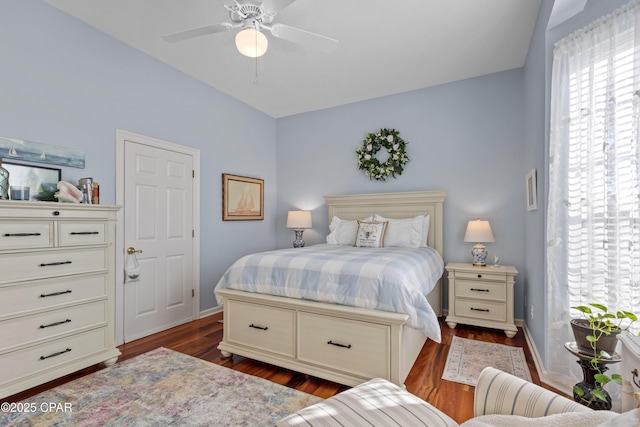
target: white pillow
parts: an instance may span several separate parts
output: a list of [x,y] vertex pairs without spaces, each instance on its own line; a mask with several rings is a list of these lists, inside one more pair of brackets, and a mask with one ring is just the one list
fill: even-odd
[[430,215],[425,215],[424,217],[423,228],[423,232],[421,242],[421,247],[428,247],[427,243],[429,231],[430,223]]
[[385,232],[388,224],[388,222],[378,222],[358,221],[358,226],[355,244],[356,247],[366,247],[379,248],[384,247]]
[[393,246],[400,247],[414,248],[425,247],[428,235],[430,215],[420,215],[413,218],[397,219],[386,218],[379,215],[375,215],[374,220],[378,222],[389,221],[385,236],[385,246],[389,247]]
[[[356,235],[358,227],[358,224],[356,220],[344,220],[336,216],[334,216],[329,226],[330,233],[326,238],[327,244],[346,245],[354,245],[356,239]],[[372,216],[364,219],[366,221],[372,221]]]

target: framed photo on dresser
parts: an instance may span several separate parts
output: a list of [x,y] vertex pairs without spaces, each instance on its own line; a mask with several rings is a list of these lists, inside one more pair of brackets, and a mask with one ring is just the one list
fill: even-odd
[[[57,184],[61,179],[61,169],[29,165],[3,161],[2,165],[9,173],[9,189],[10,199],[12,193],[17,195],[17,189],[21,188],[21,194],[29,194],[28,200],[43,201],[57,201],[54,195],[57,190]],[[28,188],[25,193],[25,188]]]

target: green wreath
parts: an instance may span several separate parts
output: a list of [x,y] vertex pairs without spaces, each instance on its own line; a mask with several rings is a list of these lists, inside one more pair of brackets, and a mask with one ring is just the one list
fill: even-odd
[[[388,129],[384,128],[375,134],[371,133],[364,139],[361,146],[356,151],[359,161],[359,169],[363,171],[371,179],[375,179],[381,181],[385,181],[390,175],[395,178],[403,172],[404,165],[410,160],[406,153],[406,143],[398,136],[399,132],[394,129]],[[388,158],[385,162],[381,162],[375,155],[384,147],[388,153]]]

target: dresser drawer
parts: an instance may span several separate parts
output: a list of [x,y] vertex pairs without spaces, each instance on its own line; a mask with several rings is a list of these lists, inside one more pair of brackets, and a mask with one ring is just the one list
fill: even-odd
[[503,303],[484,301],[456,299],[455,304],[455,316],[459,316],[487,320],[501,322],[506,322],[507,318],[507,305]]
[[16,317],[0,322],[0,336],[3,337],[0,343],[0,352],[18,346],[91,327],[97,327],[106,325],[106,301],[100,301],[92,303],[73,306],[22,317]]
[[0,287],[0,320],[19,314],[34,310],[57,307],[72,304],[79,301],[100,298],[107,299],[107,277],[104,273],[97,275],[49,279]]
[[[506,279],[506,273],[494,272],[488,269],[487,272],[475,272],[455,271],[455,279],[471,279],[479,281],[497,281],[504,282]],[[486,268],[491,268],[490,266]]]
[[83,273],[106,271],[107,267],[107,248],[91,248],[89,249],[55,251],[8,254],[0,254],[0,283],[5,283]]
[[503,302],[506,301],[506,286],[504,282],[500,283],[485,281],[457,280],[455,282],[455,288],[454,292],[456,297],[499,301]]
[[32,376],[51,369],[92,355],[107,349],[107,331],[105,326],[97,329],[66,337],[53,341],[11,352],[0,355],[0,366],[11,368],[0,369],[0,386],[11,381],[15,381],[27,376]]
[[298,359],[320,365],[362,376],[366,378],[380,377],[389,379],[390,374],[390,330],[388,326],[338,318],[333,318],[314,313],[300,312],[298,318]]
[[225,340],[288,356],[295,357],[295,311],[287,309],[243,302],[232,300],[226,300],[225,315],[229,315],[228,329],[225,329]]
[[76,222],[62,221],[58,223],[59,246],[63,247],[85,245],[93,245],[106,244],[106,228],[107,224],[103,221],[87,222]]
[[32,249],[53,247],[53,221],[4,221],[0,223],[0,250]]

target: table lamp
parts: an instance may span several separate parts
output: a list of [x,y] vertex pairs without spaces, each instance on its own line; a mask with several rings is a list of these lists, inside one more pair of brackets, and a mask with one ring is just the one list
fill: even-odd
[[494,242],[494,238],[489,221],[477,219],[468,222],[468,224],[464,238],[464,242],[476,242],[476,243],[471,252],[473,259],[473,266],[486,266],[487,248],[481,243],[486,242]]
[[298,211],[289,211],[287,221],[287,228],[293,228],[295,233],[295,239],[293,242],[293,247],[296,248],[304,247],[305,243],[302,239],[302,236],[304,229],[312,227],[312,217],[310,211],[296,210]]

